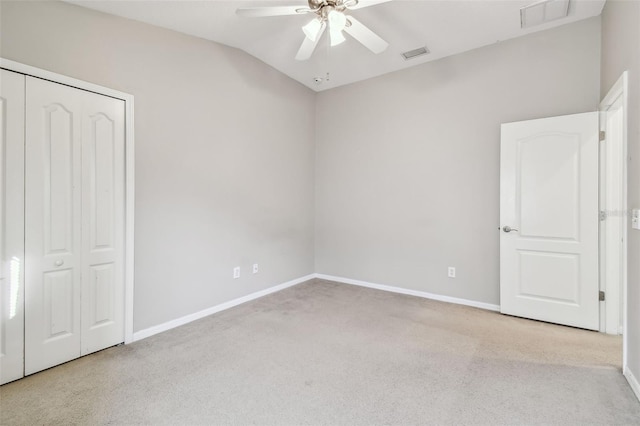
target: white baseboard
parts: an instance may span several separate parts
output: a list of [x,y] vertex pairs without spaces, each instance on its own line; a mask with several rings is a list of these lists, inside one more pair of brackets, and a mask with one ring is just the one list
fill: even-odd
[[241,297],[209,308],[186,316],[138,331],[133,333],[133,342],[137,341],[191,322],[236,306],[316,278],[347,284],[354,285],[403,294],[451,303],[474,307],[492,311],[500,311],[499,306],[491,304],[435,294],[386,285],[370,283],[368,282],[316,273],[312,274]]
[[315,274],[311,274],[306,276],[250,294],[212,307],[189,315],[138,331],[133,333],[133,340],[134,342],[174,328],[239,305],[282,290],[305,282],[315,278]]
[[628,367],[629,366],[625,366],[623,370],[623,374],[639,401],[640,401],[640,383]]
[[440,301],[474,307],[492,311],[500,311],[499,305],[491,304],[464,299],[441,295],[434,294],[420,291],[385,285],[372,283],[341,277],[339,277],[316,273],[315,277],[319,279],[360,286],[396,293],[409,295]]

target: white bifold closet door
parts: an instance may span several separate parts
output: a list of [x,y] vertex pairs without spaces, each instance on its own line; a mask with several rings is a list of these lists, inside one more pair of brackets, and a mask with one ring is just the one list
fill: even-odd
[[24,373],[24,261],[24,113],[25,75],[0,69],[0,246],[0,384],[21,378]]
[[31,77],[26,77],[25,222],[25,375],[30,374],[124,341],[124,101]]

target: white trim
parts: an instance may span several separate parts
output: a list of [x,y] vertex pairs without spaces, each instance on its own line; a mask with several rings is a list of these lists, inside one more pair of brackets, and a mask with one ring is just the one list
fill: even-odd
[[[624,213],[628,211],[627,199],[628,163],[628,141],[627,137],[628,127],[628,71],[625,71],[608,92],[599,105],[599,110],[605,114],[621,97],[623,112],[623,138],[622,145],[623,166],[622,189],[621,193],[622,199],[617,204],[622,205],[621,209]],[[623,350],[623,370],[627,369],[628,341],[626,330],[628,330],[627,315],[627,299],[628,273],[627,269],[628,235],[627,222],[626,218],[622,222],[622,233],[623,243],[621,264],[622,294],[622,306]],[[618,259],[618,251],[612,253],[606,252],[605,255],[607,259],[611,258]],[[612,309],[619,312],[619,306],[613,306],[605,303],[605,310],[609,311]],[[607,324],[605,320],[605,329],[617,329],[620,324]],[[605,282],[601,284],[608,291],[612,283]]]
[[244,296],[167,322],[138,331],[133,334],[133,341],[138,341],[154,335],[186,324],[194,321],[262,297],[311,280],[315,278],[347,284],[414,296],[435,300],[474,307],[492,311],[499,311],[499,306],[491,304],[446,296],[439,295],[397,287],[371,283],[345,278],[315,273]]
[[602,100],[600,104],[601,111],[603,107],[612,105],[619,96],[624,94],[626,98],[626,95],[628,87],[628,71],[625,71],[614,84],[611,88],[607,94]]
[[474,307],[487,310],[499,312],[500,308],[498,305],[458,298],[430,293],[398,287],[361,281],[342,277],[333,276],[322,274],[315,274],[315,278],[331,281],[381,290],[396,293],[408,295],[445,302],[450,303]]
[[[606,264],[606,226],[603,226],[603,222],[599,220],[598,241],[598,258],[599,280],[599,291],[606,291],[606,275],[607,271]],[[606,209],[606,161],[602,161],[606,158],[606,144],[600,141],[598,153],[599,157],[598,175],[598,208],[600,212]],[[606,305],[607,301],[599,301],[599,332],[606,333],[607,325],[607,315]],[[599,110],[599,132],[605,131],[606,126],[607,112]]]
[[0,68],[39,78],[122,100],[125,102],[125,213],[125,316],[124,320],[125,328],[125,343],[131,343],[133,339],[133,318],[134,312],[133,308],[134,286],[134,210],[135,206],[134,197],[135,144],[134,131],[134,96],[129,94],[74,78],[52,72],[6,59],[0,58]]
[[638,399],[640,402],[640,383],[636,378],[628,367],[625,367],[623,371],[623,375],[627,380],[635,395]]
[[43,79],[81,89],[112,97],[126,101],[133,99],[132,95],[109,88],[71,77],[17,62],[2,58],[0,58],[0,68]]
[[135,155],[134,132],[134,99],[131,95],[129,99],[125,99],[125,130],[126,134],[125,157],[125,182],[126,186],[125,193],[125,303],[125,344],[133,342],[134,325],[133,321],[134,311],[134,247],[135,241],[134,236],[135,200]]
[[305,282],[315,278],[315,274],[311,274],[254,293],[211,307],[201,311],[178,318],[164,323],[141,330],[132,334],[135,342],[154,335],[183,325],[205,317],[234,307],[239,305],[265,296]]

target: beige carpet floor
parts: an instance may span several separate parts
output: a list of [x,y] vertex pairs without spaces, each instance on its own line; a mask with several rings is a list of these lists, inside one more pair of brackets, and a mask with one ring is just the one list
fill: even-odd
[[485,424],[490,425],[567,424],[640,425],[640,405],[620,372],[622,339],[602,334],[506,316],[487,311],[347,285],[315,280],[126,346],[111,348],[0,387],[0,424],[74,424],[131,424],[340,425]]

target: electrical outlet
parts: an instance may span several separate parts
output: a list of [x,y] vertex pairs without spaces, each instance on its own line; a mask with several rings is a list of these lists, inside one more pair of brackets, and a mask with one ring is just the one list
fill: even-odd
[[456,268],[454,267],[448,267],[448,277],[453,278],[457,277],[456,276]]
[[633,209],[632,212],[632,229],[640,230],[640,209]]
[[259,270],[258,264],[253,264],[252,269],[253,274],[257,274]]
[[233,270],[233,278],[236,279],[240,278],[240,267],[235,267]]

